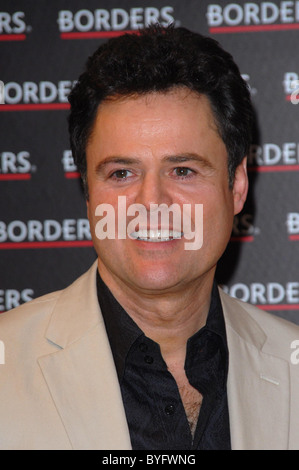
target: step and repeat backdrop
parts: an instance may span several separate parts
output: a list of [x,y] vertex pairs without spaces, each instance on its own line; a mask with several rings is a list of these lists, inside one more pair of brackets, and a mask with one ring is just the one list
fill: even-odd
[[256,112],[256,127],[248,162],[250,193],[244,211],[236,217],[230,243],[217,272],[218,280],[231,295],[299,324],[299,82],[299,1],[267,1],[244,2],[188,0],[43,0],[1,0],[0,9],[0,287],[0,312],[5,311],[48,292],[65,287],[88,268],[96,257],[91,241],[85,203],[77,170],[73,162],[68,140],[67,119],[69,108],[67,95],[82,71],[88,56],[104,41],[111,37],[136,30],[150,23],[174,23],[214,38],[233,55],[244,78],[249,83]]

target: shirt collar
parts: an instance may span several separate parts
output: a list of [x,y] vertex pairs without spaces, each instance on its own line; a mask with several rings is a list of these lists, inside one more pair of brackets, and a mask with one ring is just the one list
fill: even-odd
[[115,298],[110,290],[104,282],[97,271],[97,294],[105,325],[117,372],[119,380],[122,378],[124,370],[126,357],[131,347],[134,343],[143,333]]
[[[132,346],[139,337],[146,336],[118,302],[102,279],[97,270],[97,294],[112,352],[119,380],[121,381],[124,371],[126,358]],[[224,318],[218,288],[216,282],[214,281],[211,297],[210,307],[207,319],[206,325],[202,328],[189,339],[187,345],[187,357],[194,357],[194,351],[197,346],[199,338],[204,334],[208,334],[217,335],[220,341],[221,347],[221,352],[226,356],[228,353],[225,326]]]

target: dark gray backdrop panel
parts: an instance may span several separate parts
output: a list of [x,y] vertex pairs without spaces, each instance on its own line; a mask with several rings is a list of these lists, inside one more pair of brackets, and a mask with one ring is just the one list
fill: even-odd
[[[0,192],[0,311],[7,310],[29,299],[66,286],[87,269],[96,256],[86,233],[86,208],[79,181],[69,159],[66,98],[67,91],[82,70],[87,58],[108,34],[142,26],[146,20],[155,16],[162,22],[171,21],[215,38],[232,53],[251,89],[257,117],[256,131],[249,160],[250,192],[246,206],[236,220],[231,242],[219,266],[217,277],[228,292],[299,324],[298,235],[299,231],[298,180],[299,173],[298,106],[289,100],[299,74],[299,64],[297,47],[299,36],[299,2],[259,2],[155,1],[88,0],[18,1],[2,0],[0,8],[0,79],[7,89],[6,103],[0,105]],[[63,17],[68,20],[58,22]]]

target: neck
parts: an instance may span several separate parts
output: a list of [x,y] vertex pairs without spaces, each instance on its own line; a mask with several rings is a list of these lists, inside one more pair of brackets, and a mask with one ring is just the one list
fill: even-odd
[[102,278],[111,291],[113,295],[144,333],[148,337],[159,344],[163,358],[168,365],[172,364],[184,366],[186,351],[186,346],[187,340],[201,328],[205,325],[209,309],[214,275],[214,271],[203,278],[194,281],[180,289],[170,291],[148,292],[134,288],[104,269],[99,265],[99,271]]

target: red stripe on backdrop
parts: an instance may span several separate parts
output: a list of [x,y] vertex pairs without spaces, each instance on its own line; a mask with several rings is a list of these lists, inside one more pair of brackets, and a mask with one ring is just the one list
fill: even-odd
[[249,166],[248,169],[249,172],[272,172],[295,171],[299,171],[299,165],[278,165],[270,166],[272,165],[267,166],[263,165],[259,166],[255,166]]
[[25,34],[3,34],[5,35],[0,35],[0,41],[19,41],[27,39]]
[[0,174],[0,181],[17,180],[27,180],[31,179],[31,174],[29,173],[25,173],[23,174],[20,173],[16,174]]
[[6,104],[0,105],[0,111],[27,111],[48,110],[60,110],[69,109],[70,107],[69,103],[41,103],[37,104]]
[[213,34],[229,33],[256,32],[269,31],[273,31],[294,30],[299,29],[299,23],[295,23],[291,24],[283,24],[261,25],[250,25],[232,26],[210,27],[209,32]]
[[139,30],[124,30],[122,31],[99,31],[83,32],[79,32],[61,33],[60,37],[62,38],[60,39],[87,39],[102,38],[106,38],[117,37],[124,34],[137,34]]
[[65,175],[65,177],[69,179],[78,178],[80,177],[80,173],[78,172],[66,172]]
[[263,310],[281,311],[286,310],[299,310],[299,304],[279,304],[275,305],[271,304],[263,304],[261,305],[255,305],[259,308]]
[[230,240],[232,242],[252,242],[254,241],[254,237],[252,236],[232,236]]
[[92,241],[86,240],[78,240],[76,241],[64,241],[42,242],[8,242],[0,243],[0,249],[6,249],[4,250],[15,249],[32,249],[55,248],[62,248],[85,247],[92,247],[93,245]]

